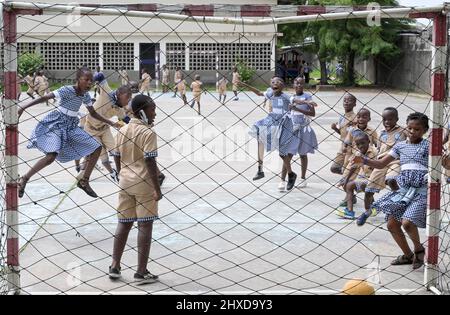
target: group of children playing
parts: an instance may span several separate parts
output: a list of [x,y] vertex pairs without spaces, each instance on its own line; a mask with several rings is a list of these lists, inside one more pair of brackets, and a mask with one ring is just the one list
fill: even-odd
[[[121,275],[120,263],[129,232],[134,222],[138,222],[138,268],[134,279],[141,284],[155,282],[158,278],[147,270],[153,223],[158,217],[158,202],[162,197],[160,186],[162,175],[157,166],[157,137],[152,127],[156,115],[154,102],[148,95],[140,94],[133,98],[130,86],[125,84],[115,91],[110,90],[104,77],[98,75],[94,78],[90,69],[83,67],[77,71],[75,86],[65,86],[44,95],[19,108],[19,118],[28,107],[54,99],[58,100],[58,107],[49,113],[37,124],[30,137],[28,148],[37,148],[46,155],[18,180],[19,198],[24,195],[26,186],[31,177],[56,160],[63,162],[85,158],[85,169],[77,176],[77,186],[90,196],[97,197],[89,182],[92,171],[103,149],[114,156],[120,189],[118,207],[118,224],[114,238],[113,261],[108,273],[111,279],[118,279]],[[412,264],[414,269],[423,265],[424,249],[420,241],[417,227],[424,228],[426,223],[427,181],[429,141],[423,138],[428,129],[428,117],[420,112],[408,115],[406,130],[397,124],[399,118],[396,108],[388,107],[382,113],[384,129],[379,136],[369,125],[371,112],[363,107],[355,115],[356,97],[346,93],[343,103],[345,112],[332,128],[340,137],[342,145],[331,167],[333,173],[343,174],[341,185],[346,193],[345,204],[337,211],[338,215],[347,218],[354,218],[354,193],[365,191],[365,211],[356,222],[361,226],[373,212],[385,212],[388,229],[404,254],[393,260],[392,265]],[[283,93],[284,83],[282,79],[273,77],[270,88],[263,93],[237,79],[233,85],[246,87],[257,95],[264,96],[271,104],[271,110],[265,118],[258,121],[252,126],[250,133],[258,141],[258,170],[254,180],[258,180],[264,177],[263,165],[264,151],[278,151],[283,163],[279,191],[291,191],[295,186],[297,174],[293,172],[291,164],[294,155],[300,154],[302,167],[300,187],[306,187],[307,153],[314,153],[318,146],[317,138],[310,124],[317,105],[312,99],[312,95],[304,91],[305,78],[299,77],[294,80],[294,95]],[[79,126],[79,110],[84,103],[88,110],[83,130]],[[89,92],[95,80],[100,88],[99,97],[92,103]],[[392,190],[374,203],[373,195],[386,185]],[[201,82],[193,86],[195,100],[200,106]],[[113,116],[123,119],[128,115],[132,117],[127,123],[111,121]],[[408,245],[402,227],[408,234],[414,244],[413,252]],[[120,128],[114,140],[109,127]]]

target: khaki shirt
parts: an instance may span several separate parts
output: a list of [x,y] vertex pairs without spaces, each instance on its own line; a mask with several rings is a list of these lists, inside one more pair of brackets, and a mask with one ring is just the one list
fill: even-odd
[[[368,179],[372,173],[373,169],[367,165],[361,165],[363,166],[358,166],[350,180],[354,180],[355,178],[364,179],[362,178]],[[377,155],[377,150],[371,145],[369,145],[369,148],[366,154],[362,154],[362,153],[358,151],[354,153],[354,156],[364,156],[370,159],[376,159]],[[347,177],[353,164],[350,164],[348,168],[346,168],[343,175],[343,176],[344,181]]]
[[40,94],[44,92],[48,89],[48,82],[45,77],[41,76],[36,76],[34,82],[34,88],[37,93]]
[[233,72],[232,77],[232,84],[234,85],[238,84],[239,80],[240,82],[241,77],[239,73],[237,72]]
[[[112,117],[116,116],[120,119],[122,119],[126,116],[126,112],[124,108],[122,108],[115,104],[110,94],[111,93],[116,93],[114,92],[107,93],[107,89],[100,88],[100,93],[95,102],[93,106],[96,112],[103,117],[107,119],[111,119]],[[107,129],[111,126],[101,121],[96,119],[89,114],[86,116],[86,120],[84,128],[88,132],[92,135],[95,135],[95,131],[102,131]]]
[[223,79],[219,80],[218,85],[218,89],[223,91],[226,90],[228,82],[229,81],[225,78],[221,78]]
[[181,70],[177,71],[176,71],[174,75],[174,83],[178,83],[181,79],[182,81],[182,74]]
[[162,71],[162,83],[164,84],[168,84],[169,82],[169,71],[170,70],[166,69]]
[[142,76],[142,87],[149,87],[150,85],[151,77],[148,73],[144,73]]
[[130,122],[119,130],[116,136],[116,148],[112,155],[120,156],[121,164],[119,187],[132,195],[146,195],[150,194],[154,191],[154,187],[151,181],[149,173],[145,162],[145,158],[153,157],[157,157],[157,136],[150,126],[133,117]]
[[389,132],[385,130],[381,131],[378,141],[378,145],[377,146],[379,151],[378,156],[378,158],[381,158],[387,154],[397,142],[406,140],[407,138],[407,134],[406,130],[401,127],[397,125],[391,130]]
[[198,80],[197,80],[193,82],[192,82],[190,87],[191,87],[192,90],[194,94],[201,94],[202,90],[202,82]]
[[358,130],[359,130],[365,133],[369,136],[370,144],[373,145],[377,145],[378,143],[378,136],[376,131],[370,127],[368,126],[363,130],[360,129],[355,126],[348,129],[347,135],[345,139],[344,143],[352,148],[354,153],[356,146],[354,139],[354,132]]
[[347,113],[346,113],[342,116],[340,118],[338,122],[337,123],[337,128],[338,128],[340,132],[340,136],[341,142],[345,140],[349,129],[355,122],[356,124],[356,114],[352,111]]

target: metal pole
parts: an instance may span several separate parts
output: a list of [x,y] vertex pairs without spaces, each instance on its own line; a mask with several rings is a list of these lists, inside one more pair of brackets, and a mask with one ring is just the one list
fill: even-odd
[[428,197],[427,220],[427,226],[426,230],[428,247],[425,263],[424,283],[428,289],[437,285],[438,277],[439,238],[440,226],[440,217],[441,185],[442,169],[441,165],[442,155],[443,125],[443,117],[446,83],[445,81],[446,65],[447,23],[445,14],[437,14],[434,18],[433,32],[432,71],[433,71],[431,80],[432,84],[432,101],[430,117],[431,121],[431,139],[429,157],[429,178]]
[[4,104],[4,117],[6,129],[5,140],[6,140],[5,149],[6,189],[6,212],[7,238],[8,292],[11,294],[18,294],[20,290],[19,261],[19,248],[18,201],[18,191],[17,187],[18,171],[18,126],[17,93],[18,95],[17,86],[17,45],[16,41],[17,25],[16,13],[5,6],[3,10],[4,54],[4,83],[5,89]]
[[377,15],[381,18],[407,18],[409,14],[420,13],[440,13],[446,10],[447,6],[445,5],[425,7],[382,8],[378,10],[354,11],[349,8],[348,12],[329,13],[273,18],[272,17],[256,19],[206,16],[191,16],[187,17],[187,15],[158,12],[147,12],[122,9],[101,8],[50,4],[28,2],[11,2],[7,4],[12,8],[28,10],[42,10],[42,14],[57,13],[72,13],[76,10],[77,14],[90,14],[116,16],[121,16],[151,18],[157,17],[161,19],[183,21],[194,21],[200,23],[209,23],[247,25],[267,25],[297,23],[315,21],[346,19],[365,18],[369,16]]

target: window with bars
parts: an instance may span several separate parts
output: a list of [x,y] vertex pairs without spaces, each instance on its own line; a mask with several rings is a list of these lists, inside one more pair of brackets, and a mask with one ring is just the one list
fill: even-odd
[[186,62],[185,57],[186,47],[185,43],[167,43],[166,46],[166,64],[169,70],[174,70],[178,67],[179,67],[184,70],[186,67]]
[[98,66],[99,48],[99,43],[52,43],[44,42],[40,44],[40,52],[45,60],[46,68],[49,70],[75,70],[85,64],[90,68],[93,69]]
[[272,59],[271,43],[190,43],[189,58],[190,68],[193,70],[216,70],[216,57],[218,54],[218,65],[219,71],[229,71],[235,66],[239,59],[243,59],[247,64],[249,66],[257,70],[263,71],[267,71],[271,69],[271,57]]
[[119,70],[122,66],[126,70],[134,70],[134,43],[103,43],[103,70]]

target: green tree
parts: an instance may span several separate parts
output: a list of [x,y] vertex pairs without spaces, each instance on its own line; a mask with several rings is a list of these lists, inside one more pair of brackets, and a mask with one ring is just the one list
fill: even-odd
[[[365,59],[372,56],[382,59],[389,59],[399,54],[401,50],[394,44],[399,30],[408,28],[407,20],[393,19],[381,19],[381,25],[377,26],[369,26],[366,19],[349,19],[347,20],[335,20],[316,22],[309,22],[302,26],[296,24],[281,26],[280,30],[287,35],[283,40],[286,45],[286,41],[297,42],[302,42],[308,37],[314,39],[314,44],[310,47],[317,56],[320,63],[321,73],[321,84],[326,84],[326,61],[338,58],[344,60],[346,65],[345,70],[344,82],[348,85],[355,85],[355,73],[354,69],[356,56]],[[370,0],[318,0],[307,2],[311,5],[346,5],[350,6],[357,5],[363,6],[373,1]],[[394,6],[398,3],[393,0],[381,0],[377,2],[382,6]],[[304,4],[305,1],[297,0],[295,4]]]
[[18,61],[18,70],[19,74],[23,77],[27,75],[36,71],[44,65],[44,61],[41,55],[35,53],[29,52],[25,52],[20,55]]

